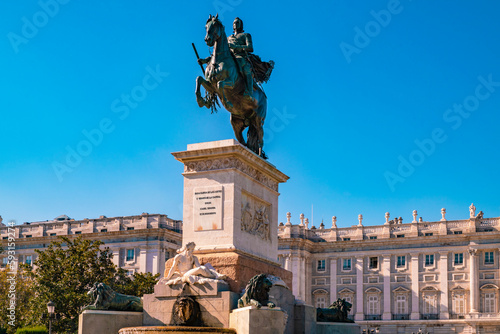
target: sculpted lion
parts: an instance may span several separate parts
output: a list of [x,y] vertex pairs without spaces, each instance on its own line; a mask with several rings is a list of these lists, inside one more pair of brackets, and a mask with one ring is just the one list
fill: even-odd
[[94,303],[84,307],[84,310],[103,310],[126,311],[135,311],[139,312],[143,311],[142,299],[139,297],[126,295],[118,293],[113,290],[107,285],[103,283],[94,283],[94,285],[90,291],[87,294],[92,296]]
[[272,285],[272,283],[265,274],[260,274],[251,278],[248,283],[246,287],[244,295],[238,300],[238,307],[240,308],[248,306],[255,306],[259,309],[263,304],[271,308],[275,307],[275,304],[269,301],[269,291]]
[[327,308],[317,308],[317,321],[320,322],[354,322],[348,318],[348,314],[352,306],[352,304],[348,302],[344,299],[339,298]]

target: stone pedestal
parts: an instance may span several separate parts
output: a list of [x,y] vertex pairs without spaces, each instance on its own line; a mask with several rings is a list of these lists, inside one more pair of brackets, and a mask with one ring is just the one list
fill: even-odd
[[[249,280],[255,275],[263,273],[270,274],[281,278],[286,283],[288,287],[292,287],[292,272],[284,269],[276,263],[259,258],[237,251],[200,251],[196,254],[201,264],[209,263],[220,273],[226,275],[230,290],[236,293],[240,293],[246,286]],[[173,259],[169,259],[165,266],[165,272],[169,271],[173,263]]]
[[192,241],[196,242],[196,251],[231,251],[238,250],[241,254],[245,253],[251,256],[276,263],[277,259],[278,195],[278,184],[288,181],[288,177],[271,164],[232,139],[219,141],[187,145],[187,151],[173,153],[174,157],[184,164],[183,244]]
[[116,334],[121,328],[142,325],[143,316],[142,312],[105,311],[101,310],[84,310],[79,316],[79,325],[78,334],[93,334],[97,333],[102,334]]
[[285,331],[288,315],[278,307],[276,308],[268,308],[266,307],[258,308],[250,306],[234,310],[233,311],[230,316],[230,327],[236,330],[237,334],[283,334]]
[[206,283],[202,285],[187,285],[184,289],[182,284],[170,286],[161,284],[157,284],[153,294],[148,294],[143,296],[144,314],[143,321],[143,325],[148,326],[167,326],[172,325],[172,315],[174,303],[179,295],[190,296],[194,298],[200,304],[201,318],[204,326],[213,327],[229,327],[229,314],[232,309],[236,308],[239,295],[233,292],[229,291],[229,285],[220,283]]

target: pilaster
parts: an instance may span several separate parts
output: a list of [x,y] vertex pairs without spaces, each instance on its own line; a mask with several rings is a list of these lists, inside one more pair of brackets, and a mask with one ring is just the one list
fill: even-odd
[[384,281],[383,300],[383,311],[382,320],[392,320],[391,305],[391,300],[390,277],[390,265],[391,255],[387,255],[383,255],[382,268],[382,273]]
[[479,275],[478,258],[477,249],[469,248],[470,272],[470,298],[471,296],[470,303],[471,301],[470,308],[470,313],[479,313]]
[[442,251],[444,252],[439,252],[440,256],[439,268],[440,274],[440,284],[441,296],[440,315],[440,319],[449,319],[449,300],[448,277],[448,253],[450,253],[446,251]]
[[337,258],[334,258],[330,259],[330,305],[335,301],[337,300]]
[[411,299],[412,303],[410,319],[413,320],[420,320],[419,301],[419,254],[412,254],[411,257]]
[[356,258],[356,306],[355,321],[364,320],[364,300],[363,281],[364,257],[360,256]]

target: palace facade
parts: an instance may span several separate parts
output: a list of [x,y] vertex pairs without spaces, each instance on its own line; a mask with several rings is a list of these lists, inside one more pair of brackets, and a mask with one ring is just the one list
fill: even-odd
[[[415,210],[412,223],[403,223],[401,218],[391,220],[387,213],[384,225],[364,226],[361,214],[357,225],[345,228],[336,228],[336,216],[332,220],[332,228],[326,229],[322,223],[319,228],[311,227],[302,214],[297,224],[292,224],[290,213],[285,224],[281,223],[278,228],[278,262],[293,273],[293,295],[307,304],[317,307],[327,307],[338,298],[343,298],[352,304],[350,317],[363,327],[364,333],[426,333],[436,334],[461,333],[500,333],[500,265],[500,218],[484,218],[480,216],[462,220],[447,221],[443,210],[441,220],[430,222],[419,219]],[[89,240],[101,240],[113,252],[113,262],[130,273],[139,272],[163,273],[166,260],[174,256],[182,241],[182,222],[160,214],[143,214],[135,216],[74,220],[64,215],[47,222],[25,223],[14,227],[18,261],[31,264],[36,258],[35,249],[42,249],[62,235],[74,238],[80,235]],[[2,244],[5,248],[9,230],[0,220]],[[8,261],[3,253],[0,257],[2,266]]]
[[391,220],[387,212],[385,224],[376,226],[363,226],[361,214],[358,224],[347,228],[336,228],[336,217],[332,218],[332,229],[308,227],[308,223],[301,214],[299,224],[292,224],[290,213],[285,224],[279,223],[279,262],[288,270],[293,272],[293,292],[296,297],[315,307],[327,307],[338,298],[344,298],[353,305],[349,316],[364,328],[365,333],[422,333],[500,333],[499,297],[500,275],[500,218],[482,218],[482,214],[468,219],[448,221],[443,208],[441,220],[432,222],[417,220],[417,212],[413,211],[413,222],[402,224],[402,218]]
[[[81,235],[86,239],[103,241],[105,246],[109,248],[113,255],[113,263],[126,270],[130,274],[137,272],[150,272],[154,274],[159,273],[163,275],[166,259],[174,256],[177,249],[181,247],[182,235],[182,221],[170,219],[165,215],[144,213],[136,216],[110,217],[102,216],[96,219],[74,220],[65,215],[60,216],[51,221],[26,223],[9,228],[1,223],[0,234],[5,250],[9,234],[13,229],[15,236],[15,251],[19,263],[31,264],[37,259],[35,249],[42,250],[52,242],[58,240],[58,236],[66,236],[72,239]],[[8,260],[5,253],[0,255],[2,267],[5,267]]]

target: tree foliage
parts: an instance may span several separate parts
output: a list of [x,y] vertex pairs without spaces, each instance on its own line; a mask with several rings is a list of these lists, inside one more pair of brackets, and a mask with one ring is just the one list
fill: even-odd
[[[27,274],[29,273],[22,270],[24,268],[20,268],[16,273],[6,270],[0,271],[0,295],[3,296],[0,300],[0,308],[3,312],[0,312],[0,327],[5,329],[5,333],[15,333],[17,328],[24,326],[30,322],[31,318],[31,302],[33,294],[34,282]],[[9,319],[10,311],[9,309],[12,298],[10,297],[15,297],[15,315]],[[16,319],[12,323],[12,318]]]
[[80,237],[71,241],[68,237],[60,237],[61,241],[52,242],[44,251],[36,250],[38,257],[35,263],[35,269],[32,274],[35,284],[36,296],[36,305],[33,316],[36,323],[40,323],[40,318],[46,311],[46,305],[50,300],[56,304],[55,310],[59,317],[53,324],[55,331],[61,333],[77,333],[78,317],[82,308],[90,302],[87,293],[95,282],[100,282],[111,284],[117,270],[111,259],[112,255],[108,248],[100,249],[104,242],[85,240]]
[[160,274],[153,275],[150,273],[135,273],[131,276],[128,276],[125,270],[120,267],[117,271],[114,282],[112,288],[116,291],[123,294],[136,296],[141,297],[145,294],[150,294],[154,292],[154,287],[158,281]]

